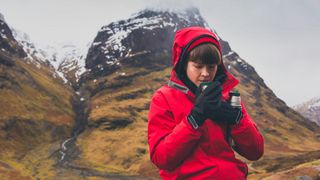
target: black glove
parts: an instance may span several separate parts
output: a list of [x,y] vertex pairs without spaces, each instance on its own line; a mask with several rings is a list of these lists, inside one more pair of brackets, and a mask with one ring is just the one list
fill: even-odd
[[210,118],[211,119],[217,122],[225,123],[233,125],[239,123],[243,116],[241,108],[234,107],[229,104],[228,102],[222,101],[221,102],[220,107],[211,113]]
[[216,81],[217,82],[213,82],[209,83],[207,87],[202,91],[202,86],[200,85],[197,90],[196,95],[195,105],[188,116],[188,120],[191,125],[196,129],[204,123],[205,119],[209,118],[211,113],[215,111],[220,107],[221,99],[222,93],[221,95],[222,89],[220,83]]

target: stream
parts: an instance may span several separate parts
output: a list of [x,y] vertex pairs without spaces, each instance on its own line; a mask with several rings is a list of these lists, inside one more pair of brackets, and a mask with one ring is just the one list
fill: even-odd
[[71,137],[65,140],[61,143],[61,147],[59,151],[60,156],[58,164],[65,166],[68,165],[68,161],[71,159],[75,158],[76,151],[75,146],[76,140],[78,135],[82,133],[85,129],[87,125],[87,122],[88,114],[86,111],[86,107],[87,103],[86,99],[82,96],[80,92],[76,92],[77,96],[76,97],[72,99],[72,103],[73,109],[75,113],[75,124],[72,131],[71,136]]

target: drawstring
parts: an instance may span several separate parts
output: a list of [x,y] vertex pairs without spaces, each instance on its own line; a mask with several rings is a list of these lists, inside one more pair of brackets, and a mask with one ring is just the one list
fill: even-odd
[[173,88],[183,92],[183,93],[188,94],[189,89],[186,87],[174,82],[170,80],[169,79],[168,86],[169,86]]
[[230,146],[230,147],[234,148],[235,145],[233,140],[231,136],[231,127],[228,125],[227,124],[226,131],[226,137],[225,137],[227,142]]

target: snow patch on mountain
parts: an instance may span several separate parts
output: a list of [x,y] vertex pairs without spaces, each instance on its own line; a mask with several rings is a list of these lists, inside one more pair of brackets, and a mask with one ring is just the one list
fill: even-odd
[[[104,44],[104,45],[105,46],[100,48],[104,50],[105,57],[109,60],[105,63],[108,64],[114,64],[117,59],[117,57],[112,55],[116,53],[112,53],[111,54],[110,49],[107,48],[111,46],[113,51],[115,51],[119,52],[120,56],[129,56],[130,51],[126,50],[126,46],[122,45],[122,40],[126,38],[131,32],[137,29],[145,29],[152,30],[156,28],[162,28],[167,26],[171,26],[172,27],[176,26],[176,25],[171,18],[169,22],[163,20],[163,17],[160,15],[147,18],[145,17],[141,18],[137,17],[143,12],[141,12],[126,21],[119,21],[114,23],[113,22],[111,28],[110,25],[102,27],[102,29],[98,32],[105,32],[108,34],[112,34]],[[93,45],[96,46],[101,44],[103,42],[94,42]],[[129,27],[131,28],[126,28]]]
[[44,47],[43,48],[47,55],[47,57],[51,57],[51,63],[58,72],[67,72],[73,70],[75,70],[75,74],[78,82],[80,75],[86,71],[85,66],[85,60],[89,44],[89,42],[86,47],[79,47],[79,46],[72,43],[58,43],[53,45]]
[[[123,43],[126,38],[134,31],[138,29],[152,31],[154,30],[153,35],[156,36],[156,29],[172,28],[174,32],[178,30],[179,26],[181,29],[181,23],[188,27],[196,22],[204,23],[206,28],[210,29],[208,25],[201,16],[197,8],[193,8],[177,10],[168,10],[149,8],[132,15],[129,19],[125,20],[121,20],[102,27],[98,33],[108,36],[107,41],[104,41],[104,39],[96,40],[92,45],[92,47],[99,46],[98,48],[101,49],[101,53],[104,55],[105,59],[104,63],[108,65],[113,65],[118,63],[120,57],[129,57],[133,56],[131,49],[127,49],[128,47]],[[142,35],[146,33],[146,31],[142,31]],[[135,54],[138,52],[134,52]]]
[[54,68],[60,77],[63,76],[64,81],[67,82],[66,75],[67,72],[73,71],[75,72],[76,80],[77,82],[82,74],[86,71],[85,66],[85,60],[89,44],[89,42],[86,47],[79,47],[78,45],[71,43],[56,43],[49,46],[50,45],[39,46],[39,49],[41,49],[43,54],[47,57]]
[[236,53],[233,51],[229,51],[227,54],[223,55],[223,58],[226,58]]
[[40,49],[36,48],[34,44],[31,40],[28,34],[25,33],[17,29],[11,28],[14,38],[22,45],[23,49],[27,54],[26,60],[27,59],[34,62],[34,63],[38,64],[40,63],[39,60],[42,62],[46,62],[47,60]]
[[[43,54],[41,49],[37,49],[34,44],[31,40],[28,34],[25,33],[17,29],[13,28],[11,28],[12,34],[16,41],[20,44],[24,51],[27,55],[24,59],[28,62],[28,64],[32,63],[36,65],[36,67],[40,69],[41,68],[41,64],[45,63],[48,64],[49,62],[49,60]],[[65,77],[60,77],[63,78]]]
[[241,69],[245,71],[249,70],[253,70],[251,66],[235,52],[231,50],[231,51],[228,52],[222,57],[227,59],[231,62],[230,63],[227,67],[229,69],[231,69],[231,65],[235,67],[237,66],[241,67]]
[[313,98],[310,102],[309,100],[309,104],[307,105],[308,109],[308,111],[313,112],[319,111],[320,114],[320,99],[318,96],[317,98]]
[[293,106],[293,110],[294,109],[300,113],[302,115],[308,119],[316,123],[320,126],[320,97],[316,97],[304,103],[297,105]]
[[320,97],[315,97],[306,102],[293,106],[294,109],[297,109],[302,108],[307,106],[308,108],[309,109],[313,107],[320,107]]
[[55,71],[54,77],[58,76],[62,78],[66,84],[68,81],[65,76],[65,72],[76,68],[75,73],[78,82],[80,75],[86,71],[85,66],[85,60],[88,48],[90,44],[89,42],[86,47],[81,47],[72,43],[57,43],[49,45],[36,43],[32,42],[31,38],[25,33],[19,30],[12,28],[13,35],[15,38],[22,46],[27,55],[26,59],[37,65],[40,69],[42,63],[50,64]]
[[4,33],[4,30],[2,30],[0,31],[0,35],[3,39],[7,39],[7,37]]
[[314,103],[313,106],[314,107],[320,107],[320,100],[319,98],[318,102]]

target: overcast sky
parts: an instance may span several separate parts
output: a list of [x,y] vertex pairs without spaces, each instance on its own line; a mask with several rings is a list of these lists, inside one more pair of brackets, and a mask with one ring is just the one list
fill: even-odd
[[94,38],[101,27],[113,21],[129,18],[131,14],[148,7],[171,7],[182,8],[193,5],[199,8],[200,12],[212,28],[216,30],[221,37],[230,43],[232,49],[256,69],[258,73],[277,96],[291,106],[303,102],[320,95],[320,61],[319,57],[320,47],[320,0],[314,0],[204,0],[184,1],[128,0],[4,0],[0,0],[0,10],[9,25],[30,35],[32,40],[39,43],[46,44],[57,42],[72,42],[83,46]]

